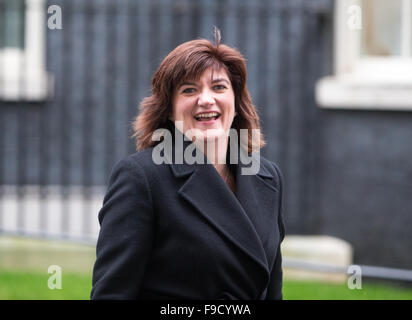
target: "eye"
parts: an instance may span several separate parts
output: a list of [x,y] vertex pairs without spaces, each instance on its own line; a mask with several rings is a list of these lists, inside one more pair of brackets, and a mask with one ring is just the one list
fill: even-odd
[[183,93],[193,93],[195,90],[195,88],[188,87],[188,88],[183,89],[182,92]]
[[215,90],[223,90],[227,88],[226,86],[222,84],[217,84],[219,85],[216,85],[212,88]]

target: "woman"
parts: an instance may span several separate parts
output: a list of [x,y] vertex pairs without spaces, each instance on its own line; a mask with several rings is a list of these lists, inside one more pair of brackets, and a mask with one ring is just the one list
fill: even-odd
[[[281,211],[282,193],[282,182],[279,168],[273,163],[259,156],[259,170],[254,174],[243,174],[246,164],[229,160],[229,149],[238,145],[249,156],[264,145],[263,136],[253,136],[251,131],[260,129],[258,117],[246,86],[246,66],[244,58],[238,51],[220,43],[220,36],[217,32],[215,44],[203,39],[186,42],[174,49],[162,62],[152,80],[152,95],[142,101],[139,114],[134,123],[138,152],[122,160],[114,167],[99,216],[101,228],[97,245],[97,255],[93,275],[92,299],[282,299],[282,277],[280,244],[285,234]],[[162,128],[170,132],[173,138],[169,149],[165,139],[161,142],[154,135]],[[229,131],[238,133],[247,128],[247,147],[235,141]],[[203,155],[204,163],[191,161],[193,153]],[[171,157],[160,165],[155,157]],[[158,153],[161,143],[164,148]],[[178,139],[184,136],[183,143]]]

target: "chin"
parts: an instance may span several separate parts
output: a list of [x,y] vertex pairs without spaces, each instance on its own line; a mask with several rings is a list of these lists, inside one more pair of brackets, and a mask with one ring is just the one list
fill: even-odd
[[223,128],[215,128],[213,129],[205,129],[201,130],[202,135],[203,136],[199,138],[202,139],[206,142],[211,141],[215,141],[219,139],[224,139],[228,136]]

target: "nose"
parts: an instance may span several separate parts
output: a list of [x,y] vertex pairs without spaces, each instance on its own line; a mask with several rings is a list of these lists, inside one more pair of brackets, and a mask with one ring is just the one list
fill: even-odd
[[198,105],[200,106],[207,107],[212,106],[215,102],[214,98],[212,94],[209,90],[205,90],[201,92],[198,98]]

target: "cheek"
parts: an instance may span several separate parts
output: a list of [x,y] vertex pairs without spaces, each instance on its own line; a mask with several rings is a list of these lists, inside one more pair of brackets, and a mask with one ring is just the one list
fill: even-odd
[[173,107],[173,118],[176,120],[181,120],[185,118],[187,111],[184,104],[180,101],[176,101]]
[[189,127],[193,126],[193,122],[194,120],[192,114],[192,108],[190,104],[181,101],[176,103],[173,109],[173,120],[176,121],[182,121],[186,129]]
[[231,122],[232,121],[233,121],[235,114],[235,108],[234,103],[229,103],[228,105],[226,114],[228,119],[227,120]]

